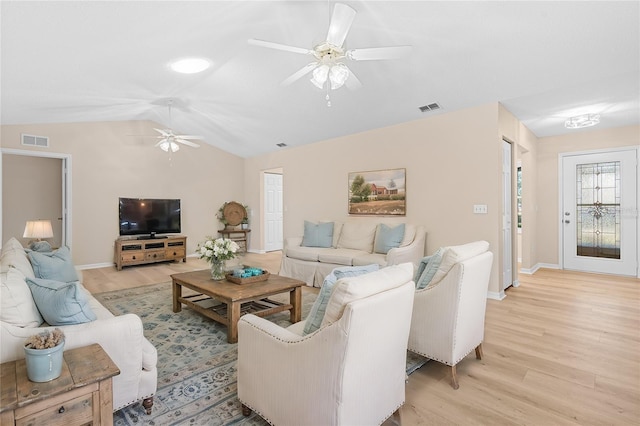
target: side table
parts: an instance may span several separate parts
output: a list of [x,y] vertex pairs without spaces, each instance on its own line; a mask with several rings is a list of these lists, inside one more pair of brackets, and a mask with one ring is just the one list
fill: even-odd
[[61,376],[49,382],[39,383],[28,381],[25,360],[22,359],[1,364],[0,425],[83,425],[89,423],[96,425],[113,425],[112,377],[120,374],[120,371],[98,343],[65,351]]
[[236,242],[240,247],[240,251],[248,252],[248,235],[246,235],[252,231],[249,229],[224,229],[217,231],[222,237],[230,239]]

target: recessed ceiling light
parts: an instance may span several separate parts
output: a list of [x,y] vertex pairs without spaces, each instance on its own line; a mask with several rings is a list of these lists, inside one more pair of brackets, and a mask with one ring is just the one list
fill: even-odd
[[584,115],[575,116],[570,118],[566,120],[564,124],[566,128],[572,129],[576,129],[588,127],[596,125],[600,122],[600,114],[582,114]]
[[178,73],[191,74],[198,73],[203,71],[210,67],[210,62],[203,58],[186,58],[184,59],[178,60],[170,64],[171,69]]

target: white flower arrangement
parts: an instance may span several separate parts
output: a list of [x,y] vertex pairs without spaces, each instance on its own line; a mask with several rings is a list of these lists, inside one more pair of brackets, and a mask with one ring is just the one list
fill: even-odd
[[197,252],[199,258],[204,259],[211,263],[215,261],[229,260],[234,258],[240,247],[236,242],[230,239],[220,238],[215,239],[211,237],[207,237],[207,239],[203,244],[199,244]]

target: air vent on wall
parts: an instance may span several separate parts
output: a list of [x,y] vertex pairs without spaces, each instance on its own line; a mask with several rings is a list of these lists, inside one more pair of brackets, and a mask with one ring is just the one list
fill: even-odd
[[286,147],[287,145],[287,144],[282,142],[280,143],[275,144],[278,145],[276,146],[283,148],[281,147]]
[[49,147],[49,138],[44,136],[40,136],[24,134],[21,134],[22,140],[22,145],[42,147]]
[[433,103],[419,107],[419,110],[422,112],[427,112],[435,110],[441,109],[440,105],[437,103]]

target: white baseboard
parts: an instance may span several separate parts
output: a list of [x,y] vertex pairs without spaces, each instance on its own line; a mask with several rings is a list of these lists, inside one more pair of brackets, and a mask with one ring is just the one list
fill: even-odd
[[529,275],[533,274],[538,270],[541,268],[556,269],[561,269],[559,265],[557,264],[539,263],[530,268],[520,268],[519,272],[525,274],[529,274]]
[[82,270],[94,269],[108,267],[112,266],[115,267],[115,263],[111,262],[109,263],[103,263],[89,264],[81,265],[77,266],[77,269]]
[[488,292],[487,295],[487,299],[498,300],[503,300],[506,296],[506,295],[503,290],[502,292]]

